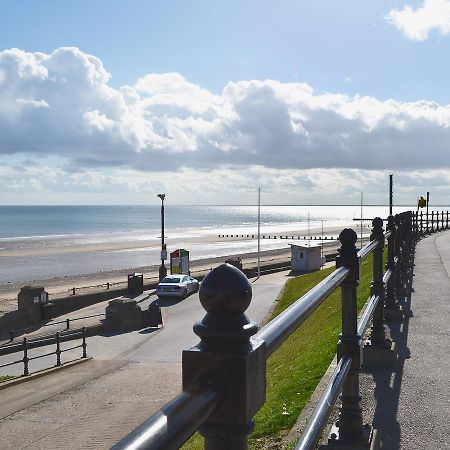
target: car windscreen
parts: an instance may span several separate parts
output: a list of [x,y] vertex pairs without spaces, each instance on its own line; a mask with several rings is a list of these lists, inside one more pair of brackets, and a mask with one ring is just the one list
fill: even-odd
[[165,277],[161,282],[161,283],[176,284],[180,283],[180,278],[170,277]]

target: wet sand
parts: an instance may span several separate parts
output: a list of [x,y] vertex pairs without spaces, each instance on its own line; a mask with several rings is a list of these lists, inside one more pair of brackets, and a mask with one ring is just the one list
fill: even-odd
[[[136,272],[143,273],[146,281],[157,278],[159,263],[141,267],[129,267],[124,269],[43,279],[23,280],[17,282],[0,284],[0,314],[17,309],[17,295],[21,287],[27,285],[42,285],[52,295],[59,296],[68,294],[74,287],[78,289],[98,287],[108,282],[112,285],[126,282],[128,274]],[[0,250],[0,262],[7,263],[7,256],[30,256],[84,252],[93,252],[105,250],[159,247],[160,241],[147,241],[110,243],[70,247],[27,249],[10,249]],[[257,264],[257,253],[236,253],[225,256],[190,261],[191,274],[195,277],[195,273],[215,267],[230,257],[238,256],[243,260],[244,268]],[[287,242],[284,248],[269,250],[261,252],[261,264],[267,264],[281,260],[290,261],[290,247]],[[184,243],[185,248],[189,248],[189,244],[195,243],[208,245],[220,242],[224,240],[237,242],[250,240],[248,237],[218,238],[218,236],[191,238]],[[278,236],[298,237],[302,238],[308,234],[305,230],[297,231],[292,230],[277,234]],[[342,228],[328,227],[324,229],[324,236],[337,237]],[[331,241],[323,244],[327,252],[334,251],[339,247],[339,241]],[[310,237],[321,237],[322,229],[310,229]],[[179,240],[167,239],[168,248],[175,244],[180,244]],[[280,246],[283,246],[283,240],[279,240]],[[170,264],[166,262],[166,268]]]

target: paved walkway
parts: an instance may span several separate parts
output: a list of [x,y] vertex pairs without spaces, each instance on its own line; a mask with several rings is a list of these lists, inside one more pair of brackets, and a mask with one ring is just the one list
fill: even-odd
[[405,316],[402,324],[389,323],[390,331],[399,355],[399,360],[394,370],[378,369],[366,377],[363,398],[373,397],[373,381],[375,385],[376,404],[364,406],[373,407],[374,426],[379,430],[383,450],[438,450],[450,449],[450,231],[433,234],[419,242],[416,249],[413,285],[414,292],[401,300]]
[[[166,313],[166,326],[157,333],[132,332],[118,335],[93,337],[88,339],[88,353],[94,356],[94,360],[59,372],[0,391],[0,449],[107,449],[179,393],[181,386],[181,349],[199,341],[192,331],[192,324],[203,317],[204,311],[199,304],[197,294],[171,306]],[[260,323],[270,308],[288,277],[288,272],[281,272],[262,277],[252,282],[254,297],[247,316]]]

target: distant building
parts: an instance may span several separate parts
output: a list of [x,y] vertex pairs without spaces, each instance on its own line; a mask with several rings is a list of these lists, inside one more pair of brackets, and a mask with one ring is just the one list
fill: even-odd
[[308,272],[320,269],[321,265],[321,246],[317,244],[306,245],[291,244],[291,270],[295,271],[304,272]]

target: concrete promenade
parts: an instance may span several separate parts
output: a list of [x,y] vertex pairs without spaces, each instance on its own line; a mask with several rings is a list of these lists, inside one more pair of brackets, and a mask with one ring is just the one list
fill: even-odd
[[[420,241],[416,248],[413,288],[412,294],[399,298],[405,315],[402,323],[389,322],[389,328],[399,356],[396,367],[389,369],[379,369],[368,373],[363,379],[364,387],[362,391],[365,405],[369,409],[367,419],[374,417],[374,427],[378,429],[383,449],[396,450],[438,450],[450,449],[450,231],[434,234]],[[374,386],[376,395],[373,399]]]
[[[0,449],[107,449],[179,393],[181,389],[181,350],[199,341],[192,330],[193,324],[204,316],[205,312],[199,303],[198,294],[194,294],[182,301],[167,301],[164,307],[165,327],[157,332],[143,330],[127,333],[92,337],[88,339],[88,354],[95,358],[83,364],[0,391]],[[251,280],[254,298],[247,312],[252,321],[260,322],[269,311],[288,277],[289,271],[267,275]]]

